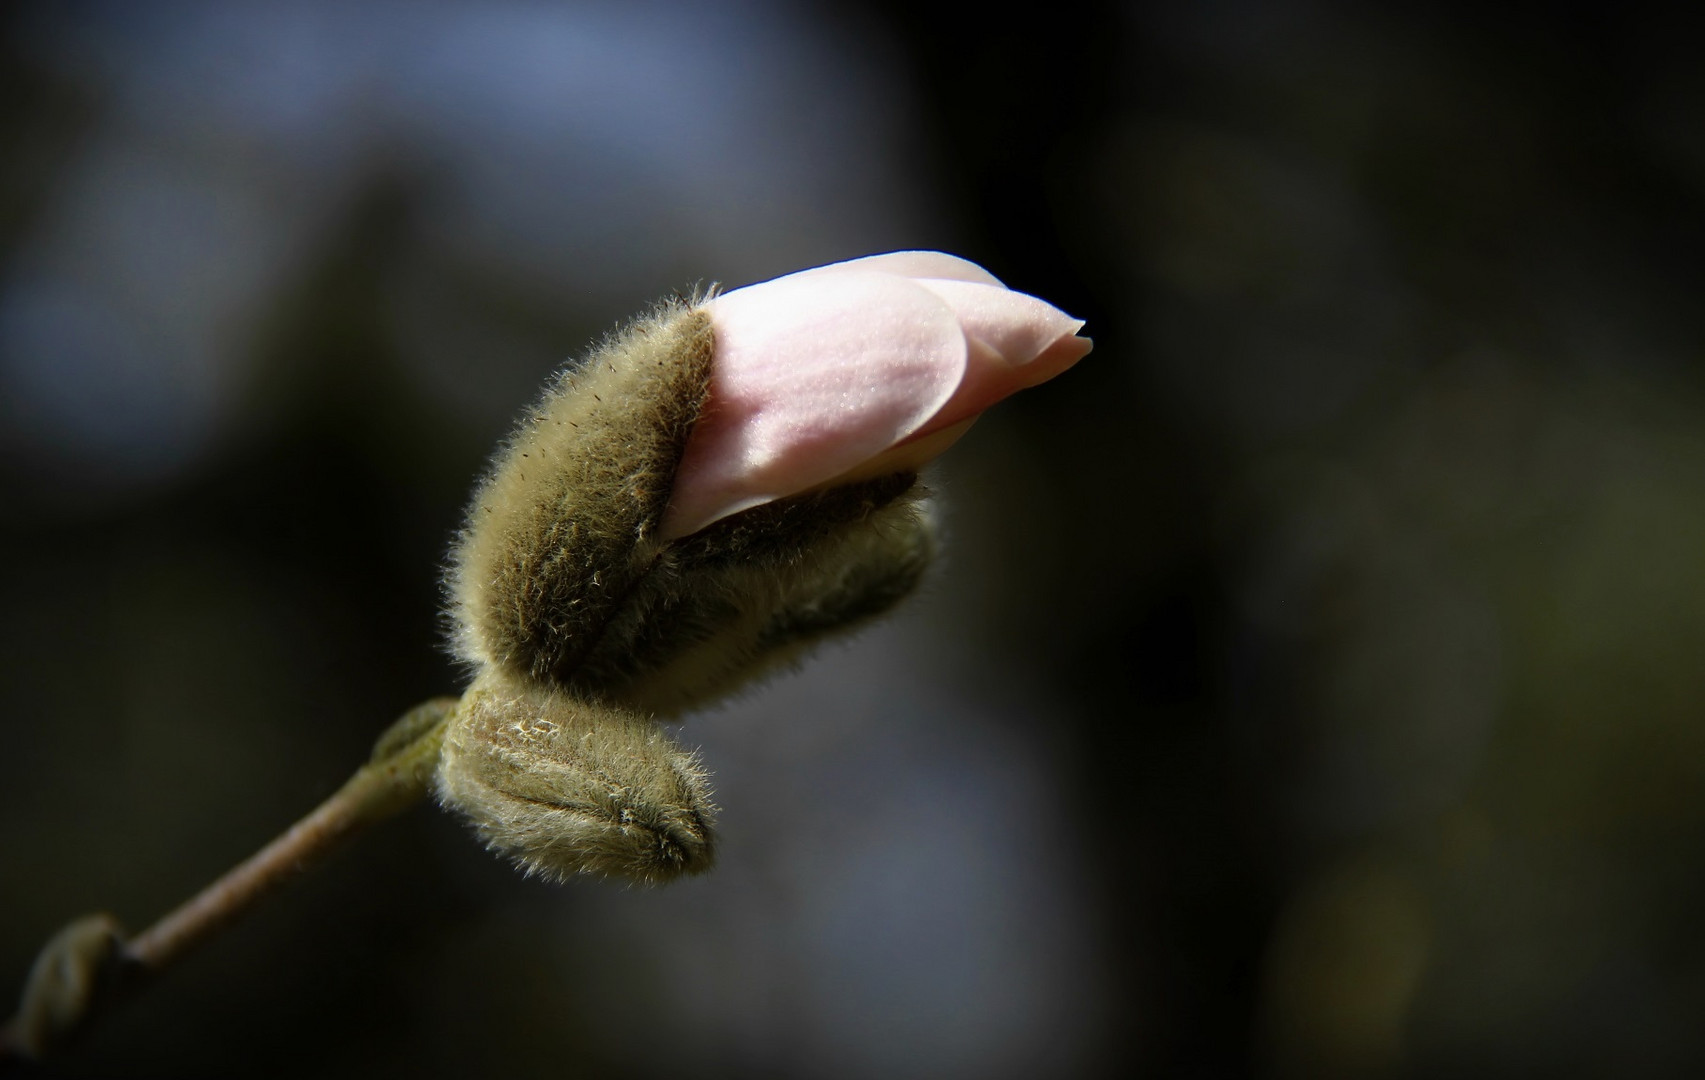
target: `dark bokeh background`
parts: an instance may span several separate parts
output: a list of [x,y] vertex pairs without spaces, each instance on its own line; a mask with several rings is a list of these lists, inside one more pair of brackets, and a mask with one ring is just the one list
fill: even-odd
[[331,792],[392,715],[459,680],[440,648],[437,569],[481,459],[553,365],[656,296],[712,279],[733,285],[879,249],[943,247],[1089,320],[1097,351],[1074,372],[995,411],[939,467],[952,546],[926,594],[889,624],[685,728],[716,772],[726,846],[716,874],[658,892],[522,880],[443,814],[423,809],[367,837],[177,970],[52,1067],[60,1075],[373,1075],[870,1077],[1699,1075],[1705,1061],[1705,405],[1705,66],[1667,9],[1295,4],[1046,5],[1011,18],[895,3],[13,4],[0,23],[0,982],[20,981],[38,943],[69,916],[101,908],[142,926]]

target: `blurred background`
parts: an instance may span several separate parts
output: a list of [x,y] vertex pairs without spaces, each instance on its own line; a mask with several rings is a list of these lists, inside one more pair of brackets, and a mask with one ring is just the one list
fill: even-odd
[[552,368],[659,295],[903,247],[949,249],[1088,320],[1097,350],[1068,376],[999,407],[938,466],[950,545],[926,592],[891,621],[750,696],[687,722],[725,806],[718,871],[657,892],[525,880],[430,807],[374,831],[198,954],[45,1070],[46,1075],[1077,1077],[1695,1076],[1705,1062],[1705,475],[1705,66],[1666,6],[1263,4],[1054,4],[1010,18],[902,3],[13,3],[0,21],[0,984],[19,984],[39,943],[70,916],[101,908],[140,928],[330,794],[395,714],[460,682],[442,647],[438,569],[483,458]]

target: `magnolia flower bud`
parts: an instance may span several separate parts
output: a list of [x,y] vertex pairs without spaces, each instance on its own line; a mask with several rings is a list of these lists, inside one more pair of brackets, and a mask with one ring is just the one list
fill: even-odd
[[533,870],[559,876],[588,869],[650,881],[709,865],[709,800],[696,762],[667,739],[653,722],[726,694],[820,641],[882,613],[914,589],[935,551],[934,531],[916,469],[951,443],[994,401],[1060,373],[1089,351],[1078,321],[953,256],[905,251],[810,270],[698,302],[665,304],[562,373],[503,448],[473,501],[448,574],[457,653],[480,674],[447,734],[438,784],[441,800],[466,814],[489,841]]

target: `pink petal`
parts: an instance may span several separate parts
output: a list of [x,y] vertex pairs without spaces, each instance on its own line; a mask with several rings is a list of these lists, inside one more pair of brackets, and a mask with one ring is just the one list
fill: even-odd
[[969,344],[966,376],[952,398],[914,437],[928,435],[973,417],[1015,392],[1048,380],[1070,367],[1090,351],[1091,341],[1074,335],[1085,324],[1042,300],[1011,290],[953,280],[918,280],[952,306]]
[[716,356],[707,408],[689,443],[661,529],[665,537],[684,536],[737,511],[808,489],[840,475],[914,434],[953,397],[966,372],[967,345],[954,311],[935,291],[893,274],[839,266],[834,273],[808,271],[724,294],[708,303],[716,334]]

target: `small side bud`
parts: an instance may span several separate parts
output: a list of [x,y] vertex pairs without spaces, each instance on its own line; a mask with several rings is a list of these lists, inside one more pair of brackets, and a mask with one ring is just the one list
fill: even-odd
[[123,931],[111,915],[98,914],[80,918],[65,926],[45,945],[31,968],[17,1014],[0,1036],[0,1043],[11,1043],[29,1057],[40,1058],[62,1044],[113,987],[125,959]]
[[510,857],[527,872],[558,880],[582,873],[616,876],[647,885],[709,869],[713,860],[712,824],[714,811],[705,774],[695,756],[680,749],[656,723],[630,712],[581,700],[489,669],[469,689],[446,735],[438,773],[439,799],[468,818],[490,847]]

